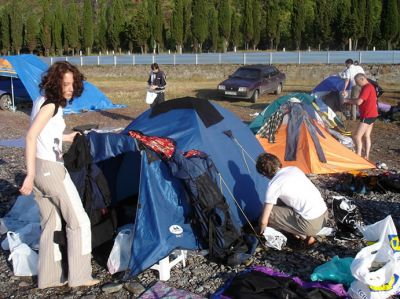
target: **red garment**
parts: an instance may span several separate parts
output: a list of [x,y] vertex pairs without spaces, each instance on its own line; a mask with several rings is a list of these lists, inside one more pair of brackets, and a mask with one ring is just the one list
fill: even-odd
[[378,117],[377,99],[375,87],[372,84],[368,83],[362,87],[362,89],[360,93],[359,98],[363,100],[363,101],[359,107],[360,117],[361,119],[365,118],[369,118]]

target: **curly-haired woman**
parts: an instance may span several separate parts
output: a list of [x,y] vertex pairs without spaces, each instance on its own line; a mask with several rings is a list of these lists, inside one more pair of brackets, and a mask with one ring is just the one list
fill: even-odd
[[[20,190],[23,195],[28,195],[33,191],[40,210],[42,231],[40,239],[38,274],[38,288],[56,287],[67,284],[71,287],[96,285],[99,281],[92,278],[91,259],[91,236],[90,221],[84,209],[79,195],[64,166],[61,153],[63,141],[72,142],[76,133],[63,134],[66,126],[63,117],[63,109],[70,100],[82,94],[84,76],[76,67],[67,62],[56,62],[45,73],[39,86],[42,94],[34,103],[31,115],[31,124],[26,137],[26,155],[27,175]],[[55,232],[62,230],[62,223],[63,219],[66,224],[68,263],[68,273],[64,273],[62,265],[62,255],[58,244],[54,242],[55,238]]]

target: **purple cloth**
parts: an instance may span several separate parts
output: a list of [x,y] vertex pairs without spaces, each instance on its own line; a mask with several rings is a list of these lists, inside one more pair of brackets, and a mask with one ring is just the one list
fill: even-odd
[[204,297],[191,293],[187,291],[173,288],[160,281],[156,283],[139,297],[141,299],[156,299],[160,298],[179,299],[205,299]]
[[347,297],[347,293],[342,284],[334,284],[323,282],[304,282],[298,277],[292,277],[289,275],[285,273],[280,272],[273,270],[273,269],[262,266],[255,266],[250,269],[252,270],[262,272],[268,275],[278,277],[283,277],[287,278],[291,277],[293,281],[297,283],[302,287],[307,289],[310,288],[320,288],[328,290],[336,294],[337,296],[346,298]]

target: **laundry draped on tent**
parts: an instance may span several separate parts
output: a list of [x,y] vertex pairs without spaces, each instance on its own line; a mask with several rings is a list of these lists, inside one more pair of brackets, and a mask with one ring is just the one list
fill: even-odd
[[[320,109],[312,96],[304,93],[293,93],[279,98],[267,106],[249,126],[252,131],[260,142],[266,152],[271,153],[279,157],[282,162],[283,166],[297,166],[306,173],[323,174],[375,168],[373,164],[358,155],[338,142],[328,131],[330,129],[327,124],[333,125],[320,116],[327,117],[327,114],[322,114]],[[337,129],[340,131],[340,126],[336,124]],[[334,117],[329,120],[334,122]]]
[[183,153],[192,150],[197,150],[206,153],[212,161],[217,171],[216,183],[225,198],[230,210],[234,224],[240,228],[247,223],[246,216],[249,221],[256,221],[261,213],[268,180],[257,172],[255,165],[256,158],[264,151],[255,137],[243,122],[230,112],[216,104],[208,101],[194,98],[182,98],[164,102],[146,111],[133,121],[121,134],[105,133],[101,134],[93,132],[88,134],[93,159],[102,170],[109,184],[113,204],[135,198],[138,202],[136,216],[131,216],[135,226],[129,274],[136,275],[156,263],[177,248],[188,249],[200,249],[201,245],[190,224],[189,217],[191,206],[188,202],[185,186],[181,179],[173,175],[169,167],[154,150],[143,148],[137,140],[128,135],[130,131],[141,132],[147,136],[166,137],[173,140],[177,150]]

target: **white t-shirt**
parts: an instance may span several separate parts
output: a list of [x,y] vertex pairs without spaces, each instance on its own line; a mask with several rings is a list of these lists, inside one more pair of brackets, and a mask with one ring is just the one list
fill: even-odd
[[[36,153],[36,157],[45,160],[57,162],[63,162],[62,155],[62,139],[64,130],[66,126],[65,122],[63,118],[63,110],[60,105],[57,112],[49,121],[44,127],[40,133],[37,139]],[[45,101],[45,97],[41,96],[34,102],[31,114],[31,124]]]
[[359,73],[365,73],[362,67],[360,66],[356,66],[352,64],[343,72],[343,78],[345,79],[349,79],[350,81],[350,88],[351,88],[356,84],[354,80],[355,75],[356,75]]
[[266,195],[265,203],[276,204],[279,197],[287,206],[292,208],[305,219],[310,220],[320,217],[328,209],[318,189],[314,185],[299,168],[292,166],[282,168],[278,171],[269,183]]

